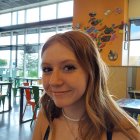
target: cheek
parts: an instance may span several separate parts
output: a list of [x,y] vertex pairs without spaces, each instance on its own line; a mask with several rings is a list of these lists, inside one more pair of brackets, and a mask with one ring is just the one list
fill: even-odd
[[47,86],[48,88],[49,82],[49,78],[47,78],[47,77],[43,75],[42,78],[42,83],[45,90],[46,90]]
[[87,83],[88,79],[87,76],[82,77],[80,76],[75,79],[78,79],[72,82],[73,84],[74,82],[74,86],[77,91],[79,95],[83,95],[84,94],[87,87]]

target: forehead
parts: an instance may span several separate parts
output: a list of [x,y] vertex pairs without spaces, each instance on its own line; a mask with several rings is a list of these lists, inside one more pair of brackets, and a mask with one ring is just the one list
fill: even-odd
[[67,59],[76,60],[77,62],[77,59],[74,52],[70,46],[56,42],[57,43],[54,43],[47,47],[47,49],[43,52],[42,57],[42,61],[49,61],[49,62]]

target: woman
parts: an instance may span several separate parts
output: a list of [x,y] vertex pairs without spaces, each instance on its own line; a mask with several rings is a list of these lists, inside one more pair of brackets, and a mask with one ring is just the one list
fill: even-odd
[[121,109],[117,105],[110,95],[107,86],[107,70],[106,66],[102,60],[95,44],[91,38],[86,34],[79,31],[70,31],[68,32],[54,35],[45,43],[42,49],[42,73],[43,71],[42,79],[44,88],[46,92],[41,99],[42,107],[39,113],[34,132],[33,136],[33,140],[99,140],[140,140],[140,131],[138,127],[138,124]]

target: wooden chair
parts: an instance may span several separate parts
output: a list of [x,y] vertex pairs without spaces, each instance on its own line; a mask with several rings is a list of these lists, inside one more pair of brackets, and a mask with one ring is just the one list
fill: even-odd
[[130,98],[135,99],[135,97],[134,92],[128,91],[128,94]]
[[136,99],[140,99],[140,93],[137,93],[136,91],[135,95]]
[[133,99],[140,99],[140,93],[135,92],[131,91],[128,91],[129,97]]

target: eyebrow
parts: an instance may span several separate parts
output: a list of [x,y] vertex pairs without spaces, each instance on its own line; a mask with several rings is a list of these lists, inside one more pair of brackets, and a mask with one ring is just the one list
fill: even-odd
[[[76,60],[71,59],[67,59],[63,61],[61,61],[61,64],[68,63],[78,63],[78,61]],[[40,64],[42,65],[40,66],[46,65],[50,65],[50,63],[44,62]]]

